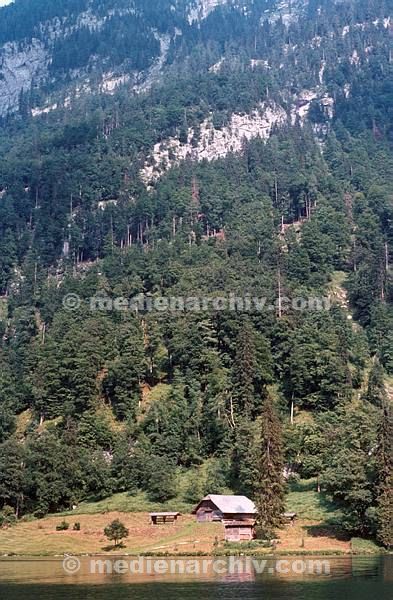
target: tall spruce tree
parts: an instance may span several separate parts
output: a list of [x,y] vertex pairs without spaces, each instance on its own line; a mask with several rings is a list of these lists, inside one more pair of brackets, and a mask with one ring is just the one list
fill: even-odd
[[379,360],[376,360],[373,365],[369,377],[367,391],[365,396],[366,400],[378,407],[382,407],[386,399],[386,392],[385,385],[384,381],[385,373],[384,369]]
[[243,411],[247,416],[251,416],[254,412],[256,402],[255,395],[254,379],[256,370],[256,360],[255,337],[254,331],[251,323],[248,318],[243,320],[237,337],[236,352],[233,369],[234,385],[234,392],[236,403],[236,408],[240,415]]
[[379,470],[378,477],[379,481],[377,503],[377,517],[378,523],[377,538],[386,548],[391,549],[393,546],[393,446],[393,412],[391,407],[385,402],[379,436],[379,454],[378,459]]
[[261,417],[261,452],[259,464],[259,473],[258,490],[256,502],[258,513],[258,522],[264,536],[269,537],[273,535],[276,528],[281,526],[283,521],[285,486],[284,478],[283,439],[282,425],[270,393],[264,401]]

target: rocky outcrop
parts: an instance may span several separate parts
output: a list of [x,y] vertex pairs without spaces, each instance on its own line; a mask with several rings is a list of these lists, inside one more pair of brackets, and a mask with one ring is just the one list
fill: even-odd
[[204,19],[217,7],[226,4],[230,2],[230,0],[195,0],[189,10],[188,17],[190,24],[196,21],[200,21]]
[[189,130],[187,143],[182,143],[176,138],[171,138],[162,143],[156,144],[141,172],[141,177],[148,186],[162,176],[166,170],[188,158],[197,161],[212,161],[224,157],[231,152],[241,152],[244,142],[259,137],[265,140],[269,137],[274,126],[284,124],[287,120],[287,114],[282,107],[272,104],[263,103],[250,114],[233,114],[228,125],[220,129],[214,128],[211,116],[201,123],[199,138],[195,140],[196,134],[193,128]]
[[42,42],[34,38],[31,43],[21,48],[21,47],[14,43],[8,43],[0,49],[0,116],[4,116],[9,111],[14,111],[18,106],[20,95],[22,91],[26,91],[30,89],[33,81],[41,81],[47,74],[48,54]]
[[171,36],[166,34],[164,35],[155,34],[160,43],[160,55],[159,57],[150,68],[147,73],[141,73],[139,77],[143,81],[136,84],[133,89],[135,93],[139,94],[147,92],[153,85],[159,81],[164,66],[166,62],[171,41]]
[[268,18],[270,22],[274,22],[280,19],[287,27],[297,20],[298,20],[307,4],[308,4],[308,0],[282,0],[277,3],[268,14]]
[[[90,9],[68,18],[61,18],[57,17],[37,25],[34,38],[30,41],[9,42],[0,48],[0,117],[17,110],[21,92],[30,90],[33,85],[39,84],[48,78],[48,67],[51,63],[54,44],[58,41],[66,38],[79,29],[83,28],[98,31],[115,15],[129,14],[133,12],[132,7],[120,11],[116,6],[103,15],[96,15]],[[122,65],[118,65],[118,73],[108,73],[104,78],[102,90],[111,93],[120,85],[130,80],[122,70]],[[72,80],[84,79],[87,75],[88,69],[68,70],[67,76]],[[58,104],[49,100],[51,107],[35,107],[32,112],[36,116],[49,111]],[[164,41],[161,50],[165,52],[164,61],[168,52],[169,44]],[[139,74],[135,74],[135,81],[137,81]],[[52,83],[57,83],[54,78]]]
[[195,161],[211,161],[223,158],[232,152],[237,153],[242,152],[245,142],[257,138],[268,139],[275,127],[298,123],[303,126],[307,120],[308,115],[313,102],[318,102],[326,118],[326,123],[320,125],[319,129],[315,133],[317,141],[323,138],[329,130],[329,122],[334,116],[334,100],[324,92],[323,88],[304,90],[290,99],[288,111],[276,103],[270,102],[261,103],[255,110],[248,114],[240,113],[232,114],[229,124],[221,128],[214,128],[212,115],[201,123],[198,133],[193,129],[189,129],[187,142],[183,143],[177,138],[173,137],[155,145],[140,173],[141,178],[148,187],[152,186],[166,171],[187,159]]

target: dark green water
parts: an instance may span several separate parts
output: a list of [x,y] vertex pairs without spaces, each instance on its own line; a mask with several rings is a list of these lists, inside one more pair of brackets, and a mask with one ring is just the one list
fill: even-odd
[[228,600],[236,599],[247,600],[265,599],[272,600],[387,600],[393,599],[393,557],[345,557],[331,559],[331,575],[305,577],[250,574],[239,576],[185,579],[180,576],[175,578],[140,577],[136,583],[130,576],[117,575],[94,577],[89,576],[71,580],[61,572],[59,561],[0,561],[0,598],[10,600],[105,600],[151,600],[188,600],[205,599]]

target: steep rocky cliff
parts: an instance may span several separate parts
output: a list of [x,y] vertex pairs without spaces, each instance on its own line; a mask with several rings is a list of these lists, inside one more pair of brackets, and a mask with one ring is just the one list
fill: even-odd
[[10,111],[14,111],[18,106],[20,95],[22,91],[29,91],[34,81],[37,85],[46,78],[48,74],[48,69],[49,54],[42,42],[34,38],[30,43],[24,43],[21,48],[18,44],[12,42],[5,44],[1,50],[0,59],[0,116],[5,114]]

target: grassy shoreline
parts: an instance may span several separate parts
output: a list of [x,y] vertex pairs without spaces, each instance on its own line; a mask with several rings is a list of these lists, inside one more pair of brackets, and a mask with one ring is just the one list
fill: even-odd
[[[57,558],[67,555],[82,557],[104,556],[110,559],[117,556],[183,557],[187,556],[202,557],[249,556],[271,557],[294,556],[316,556],[383,555],[387,552],[372,541],[356,538],[345,541],[336,538],[334,532],[321,528],[318,522],[304,520],[280,530],[274,547],[261,545],[258,541],[241,544],[226,544],[223,539],[224,530],[221,523],[210,523],[198,524],[193,515],[183,515],[176,525],[156,526],[150,524],[148,513],[123,513],[118,512],[92,515],[78,515],[77,519],[81,524],[81,531],[57,531],[56,527],[62,519],[59,515],[37,520],[19,523],[12,527],[0,530],[0,558],[34,557],[41,558]],[[120,518],[131,532],[122,549],[110,548],[103,532],[104,527],[115,518]]]
[[[274,546],[264,546],[255,542],[232,545],[225,544],[223,538],[224,531],[221,523],[210,523],[198,524],[191,512],[193,507],[179,497],[165,504],[151,503],[143,493],[131,496],[126,493],[120,493],[98,501],[83,502],[74,511],[67,511],[40,519],[33,517],[25,517],[12,527],[0,529],[0,558],[21,557],[56,558],[69,554],[75,556],[153,556],[158,557],[179,556],[259,556],[264,557],[295,556],[358,556],[383,555],[387,552],[371,540],[346,537],[339,528],[340,509],[322,494],[317,493],[315,480],[299,481],[292,488],[287,497],[287,511],[298,513],[295,526],[288,525],[278,532]],[[104,528],[118,517],[129,530],[130,534],[119,554],[112,549],[108,552],[108,542],[104,535]],[[150,521],[149,511],[178,510],[183,514],[175,525],[153,526]],[[56,531],[57,526],[64,519],[71,525],[67,531]],[[80,524],[81,531],[72,530],[75,523]]]

